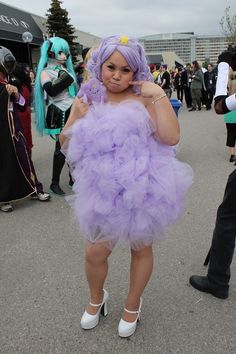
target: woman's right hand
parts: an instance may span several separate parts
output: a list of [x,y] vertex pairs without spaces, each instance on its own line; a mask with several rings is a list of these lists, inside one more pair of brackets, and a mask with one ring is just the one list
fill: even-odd
[[84,98],[80,98],[76,97],[73,102],[69,118],[73,119],[74,122],[76,119],[84,117],[88,111],[89,107],[89,104],[84,102],[83,99]]

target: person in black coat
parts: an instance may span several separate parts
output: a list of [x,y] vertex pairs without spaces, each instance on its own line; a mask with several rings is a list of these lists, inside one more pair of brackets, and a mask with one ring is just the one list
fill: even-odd
[[181,101],[182,103],[183,101],[183,94],[184,90],[182,82],[182,68],[178,68],[177,71],[177,72],[174,78],[174,86],[176,90],[177,95],[177,99]]
[[210,110],[215,92],[216,84],[216,74],[212,64],[208,64],[208,66],[207,70],[204,74],[204,80],[206,91],[205,98],[206,96],[206,110]]
[[7,48],[0,46],[0,104],[1,108],[0,119],[0,210],[4,212],[8,212],[13,210],[11,202],[30,196],[34,199],[38,199],[44,201],[49,199],[50,195],[43,192],[42,185],[38,182],[32,161],[27,151],[26,142],[25,138],[22,132],[20,121],[18,115],[18,111],[24,111],[25,107],[25,100],[20,91],[20,85],[11,75],[16,65],[16,61],[13,55]]
[[192,78],[191,64],[189,63],[188,63],[183,71],[181,76],[182,80],[182,82],[184,93],[185,101],[188,109],[192,107],[192,99],[190,90]]

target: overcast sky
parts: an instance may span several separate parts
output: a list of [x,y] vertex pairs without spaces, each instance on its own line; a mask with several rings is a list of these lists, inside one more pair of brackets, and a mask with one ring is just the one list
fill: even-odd
[[[236,15],[236,0],[217,0],[199,0],[195,1],[189,0],[172,0],[168,1],[148,0],[64,0],[61,6],[67,10],[71,19],[70,23],[80,30],[102,37],[114,34],[125,34],[139,37],[147,35],[163,33],[188,32],[193,32],[196,34],[204,34],[209,35],[222,34],[222,30],[219,23],[224,14],[226,7],[230,5],[232,15]],[[51,4],[51,0],[9,0],[7,1],[3,0],[5,3],[36,14],[44,16]]]

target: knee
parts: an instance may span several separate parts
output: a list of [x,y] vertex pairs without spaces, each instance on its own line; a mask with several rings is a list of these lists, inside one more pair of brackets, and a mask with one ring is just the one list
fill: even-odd
[[142,249],[137,251],[138,250],[131,250],[132,259],[133,258],[138,260],[142,259],[149,258],[153,256],[152,247],[153,246],[150,246],[146,247]]
[[90,245],[86,247],[85,256],[85,260],[87,263],[95,265],[100,264],[106,261],[109,255],[108,250],[105,250],[101,245],[93,244],[95,245]]

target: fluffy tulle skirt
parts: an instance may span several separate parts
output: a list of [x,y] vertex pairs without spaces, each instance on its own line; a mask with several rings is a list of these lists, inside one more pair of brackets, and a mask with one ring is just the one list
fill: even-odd
[[62,149],[69,164],[74,181],[73,192],[67,199],[72,208],[75,219],[79,226],[81,235],[91,243],[103,242],[111,249],[117,242],[124,241],[128,242],[133,249],[140,249],[151,244],[157,239],[161,239],[167,226],[173,224],[183,211],[185,194],[192,181],[193,175],[191,167],[184,163],[177,160],[173,148],[159,143],[153,136],[153,127],[146,111],[140,103],[127,103],[127,105],[107,106],[96,106],[82,119],[75,123],[68,133],[70,137],[69,144]]

